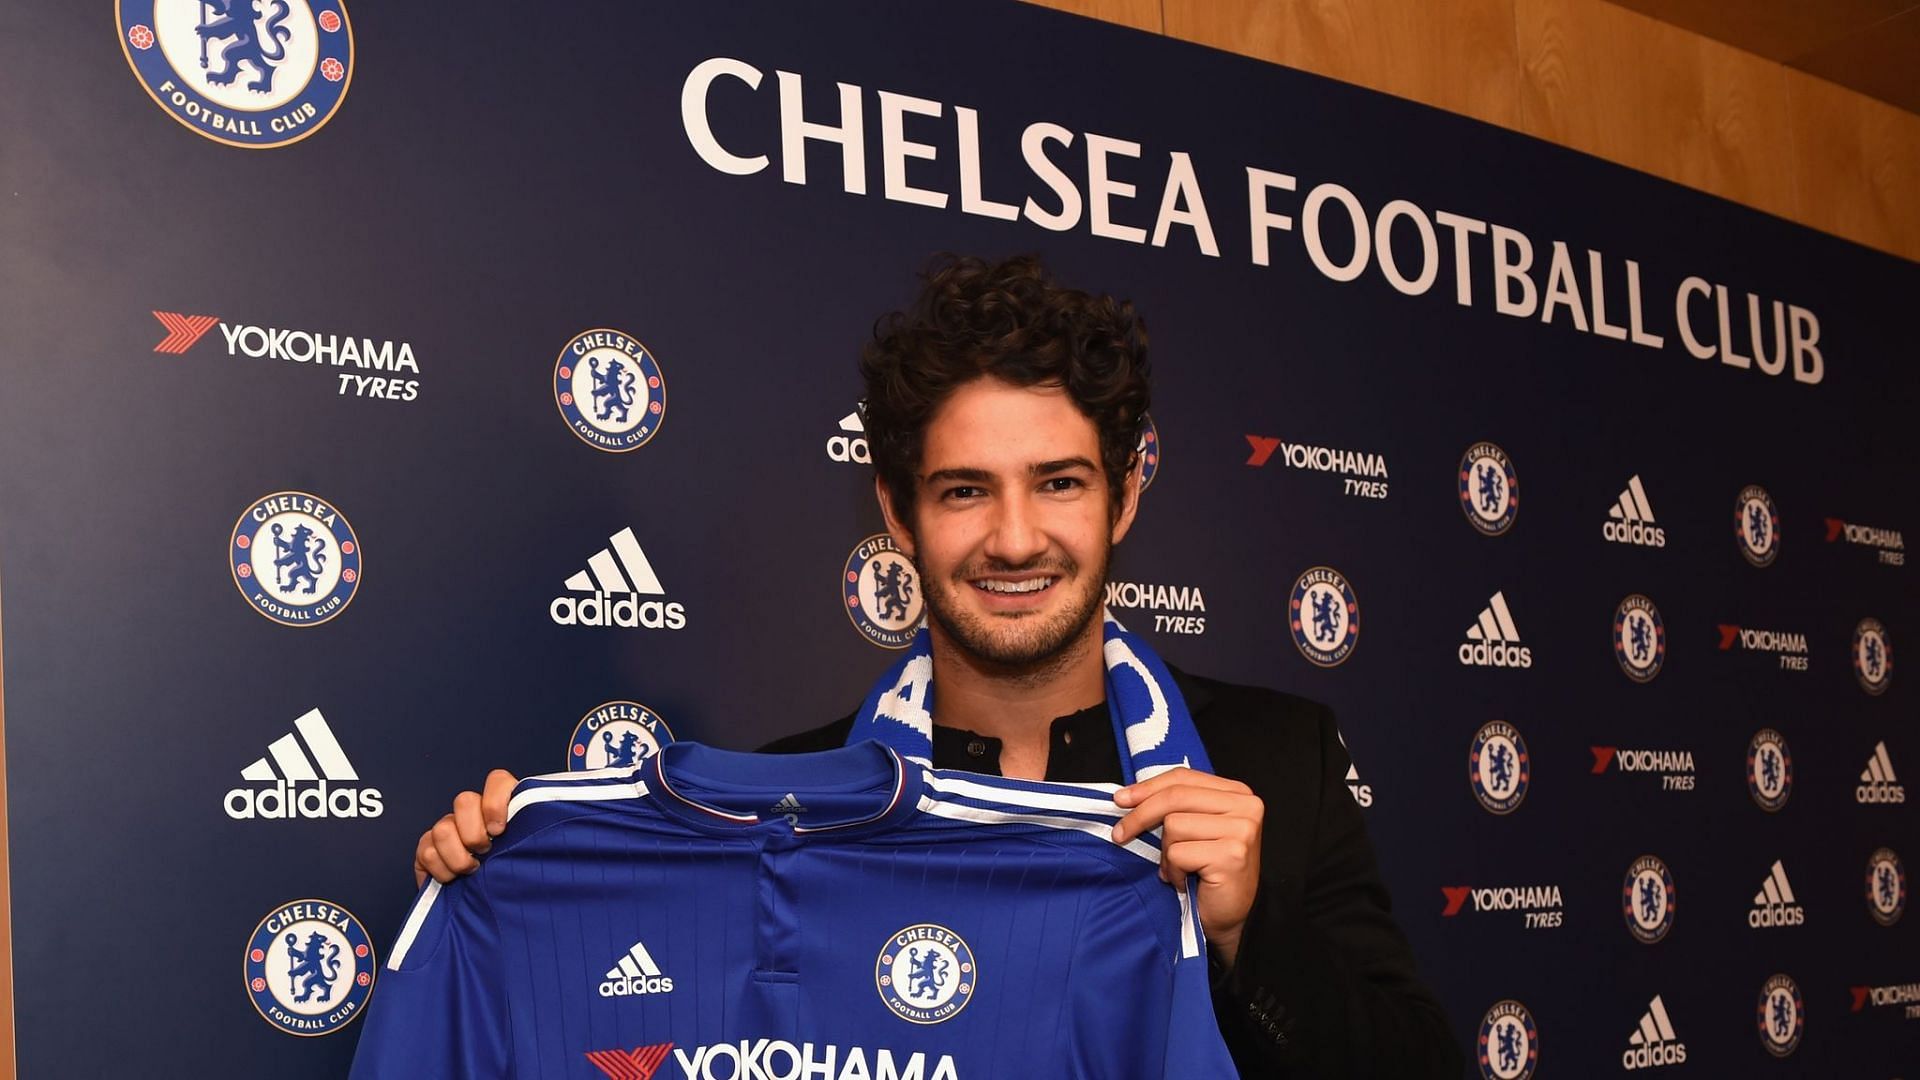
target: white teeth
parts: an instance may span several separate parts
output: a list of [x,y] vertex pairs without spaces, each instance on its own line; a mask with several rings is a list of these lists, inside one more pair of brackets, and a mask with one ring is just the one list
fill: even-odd
[[1019,594],[1036,592],[1051,585],[1055,579],[1051,578],[1040,578],[1019,582],[993,581],[980,581],[975,583],[977,587],[987,591],[1004,594]]

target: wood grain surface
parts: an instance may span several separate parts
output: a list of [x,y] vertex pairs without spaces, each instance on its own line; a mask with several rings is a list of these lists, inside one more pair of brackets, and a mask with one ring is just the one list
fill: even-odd
[[[1909,259],[1920,258],[1920,117],[1802,71],[1601,0],[1031,0],[1037,3],[1255,57],[1440,107],[1580,150]],[[1800,13],[1775,28],[1774,47],[1790,51],[1796,33],[1813,49],[1828,45]],[[1893,0],[1846,0],[1853,8]]]

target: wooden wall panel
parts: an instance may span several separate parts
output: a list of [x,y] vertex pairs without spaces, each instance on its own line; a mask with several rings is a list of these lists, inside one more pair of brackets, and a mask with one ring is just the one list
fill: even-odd
[[1913,0],[1740,0],[1731,4],[1727,0],[1609,0],[1684,29],[1727,42],[1764,57],[1785,62],[1826,47],[1864,27],[1894,17],[1913,7]]
[[[1435,0],[1032,0],[1047,6],[1152,30],[1157,6],[1166,34],[1406,97],[1572,147],[1901,256],[1920,261],[1920,118],[1796,70],[1601,0]],[[1853,8],[1889,0],[1845,0]]]
[[1163,31],[1161,0],[1031,0],[1039,5],[1138,29],[1159,33]]
[[1164,0],[1166,34],[1365,86],[1509,127],[1519,126],[1513,0],[1450,0],[1446,3],[1409,3],[1391,0]]
[[1817,228],[1920,261],[1920,117],[1814,77],[1799,77],[1790,83],[1791,128],[1794,142],[1789,162],[1800,198],[1795,219]]
[[1521,130],[1783,216],[1794,215],[1793,170],[1785,166],[1791,151],[1785,67],[1625,9],[1592,0],[1515,0],[1521,74]]

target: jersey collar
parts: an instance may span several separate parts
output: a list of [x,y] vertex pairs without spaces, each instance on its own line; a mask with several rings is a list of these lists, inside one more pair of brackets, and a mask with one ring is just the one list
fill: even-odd
[[[699,831],[719,835],[773,833],[799,837],[868,835],[897,827],[913,815],[926,788],[925,768],[874,740],[832,750],[802,754],[755,754],[721,750],[679,739],[663,747],[643,765],[643,773],[662,812]],[[849,820],[799,826],[777,813],[745,813],[706,803],[688,792],[694,785],[709,790],[782,790],[806,802],[809,792],[845,791],[878,786],[890,780],[891,794],[883,801],[876,799],[875,812]]]

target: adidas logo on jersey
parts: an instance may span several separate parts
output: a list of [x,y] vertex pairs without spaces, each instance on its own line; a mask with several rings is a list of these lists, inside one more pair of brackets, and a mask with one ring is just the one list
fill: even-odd
[[1603,537],[1608,541],[1660,548],[1665,546],[1666,540],[1663,529],[1654,523],[1654,515],[1638,474],[1630,478],[1627,487],[1619,494],[1616,504],[1608,510],[1608,520],[1603,523]]
[[839,420],[837,425],[842,434],[830,437],[826,444],[827,455],[832,461],[848,463],[871,464],[870,448],[864,433],[864,425],[860,413],[857,409]]
[[679,630],[687,624],[683,604],[650,599],[644,601],[641,596],[663,596],[666,592],[630,526],[609,537],[609,546],[588,558],[586,567],[565,580],[565,589],[590,596],[557,596],[550,604],[550,617],[559,625],[574,626],[638,628]]
[[1639,1027],[1629,1038],[1629,1048],[1622,1053],[1622,1066],[1629,1070],[1678,1064],[1686,1062],[1686,1047],[1677,1037],[1661,998],[1657,994],[1651,1001],[1648,1012],[1640,1018]]
[[1466,630],[1467,642],[1459,646],[1457,654],[1461,665],[1509,668],[1529,668],[1533,662],[1530,649],[1519,643],[1519,634],[1502,592],[1496,592],[1480,614],[1477,623]]
[[603,997],[633,996],[669,992],[674,988],[672,979],[664,975],[642,942],[636,941],[612,968],[608,970],[599,986],[599,994]]
[[1856,800],[1863,804],[1885,803],[1890,804],[1903,803],[1905,799],[1904,786],[1897,781],[1884,741],[1877,743],[1874,752],[1860,776],[1861,783],[1856,789]]
[[1795,926],[1804,924],[1804,908],[1798,904],[1786,875],[1781,861],[1776,860],[1758,893],[1754,897],[1747,919],[1751,928]]
[[799,802],[795,793],[789,792],[780,800],[768,809],[770,813],[787,817],[790,822],[797,824],[797,816],[808,812],[808,808]]
[[379,817],[383,811],[382,792],[372,787],[329,787],[342,782],[356,782],[360,779],[318,708],[310,710],[293,723],[299,737],[290,732],[270,743],[266,754],[241,770],[242,779],[257,784],[273,784],[266,788],[237,787],[227,792],[223,803],[228,816],[237,820],[266,819]]

